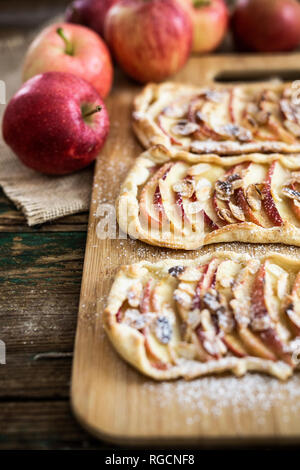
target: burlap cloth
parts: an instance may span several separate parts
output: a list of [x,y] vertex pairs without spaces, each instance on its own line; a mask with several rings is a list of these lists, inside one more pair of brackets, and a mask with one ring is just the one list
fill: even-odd
[[[81,211],[88,210],[93,176],[93,171],[91,167],[71,175],[60,177],[47,177],[25,167],[3,142],[2,133],[0,131],[0,185],[5,193],[24,214],[29,225],[33,225],[56,219],[63,216]],[[4,82],[6,87],[6,103],[21,85],[21,68],[25,52],[36,31],[24,35],[14,34],[0,39],[0,80]],[[0,118],[1,124],[5,105],[0,103]]]

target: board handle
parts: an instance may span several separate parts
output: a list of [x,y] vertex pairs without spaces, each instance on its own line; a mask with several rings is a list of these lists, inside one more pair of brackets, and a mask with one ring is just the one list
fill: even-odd
[[257,82],[275,80],[279,80],[285,82],[292,82],[300,79],[300,69],[289,70],[279,69],[272,69],[264,70],[226,70],[218,72],[214,78],[214,81],[218,83],[253,82]]

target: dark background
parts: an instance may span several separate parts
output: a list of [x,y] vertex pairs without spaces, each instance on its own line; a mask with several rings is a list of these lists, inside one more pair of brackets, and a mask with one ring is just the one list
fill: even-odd
[[[51,18],[53,16],[62,13],[67,5],[70,3],[70,0],[0,0],[0,30],[10,28],[19,28],[23,29],[30,28],[37,26]],[[229,5],[233,4],[235,0],[226,0]]]

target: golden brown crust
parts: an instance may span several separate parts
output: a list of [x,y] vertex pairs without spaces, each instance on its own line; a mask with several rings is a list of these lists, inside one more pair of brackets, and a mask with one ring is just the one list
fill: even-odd
[[[118,312],[127,301],[129,288],[135,283],[139,282],[144,286],[150,281],[168,287],[161,296],[167,304],[167,308],[171,310],[175,308],[173,301],[174,291],[178,286],[179,281],[169,274],[169,269],[179,265],[186,269],[209,263],[213,259],[220,263],[229,260],[240,265],[243,270],[248,263],[253,263],[253,258],[246,254],[239,254],[232,252],[218,252],[213,255],[209,254],[200,257],[194,260],[176,260],[169,259],[153,264],[145,261],[129,266],[122,266],[115,279],[108,298],[108,305],[104,312],[104,325],[111,342],[122,357],[141,372],[157,380],[165,380],[183,377],[189,380],[203,375],[227,372],[231,372],[238,376],[244,375],[248,371],[264,372],[283,380],[287,379],[292,373],[293,369],[289,364],[280,360],[271,360],[255,356],[237,357],[231,354],[215,359],[211,358],[205,362],[194,359],[186,359],[177,354],[171,355],[166,368],[158,368],[147,352],[145,335],[139,330],[117,319]],[[282,266],[293,276],[300,270],[300,262],[288,256],[284,256],[277,253],[270,253],[254,261],[261,264],[268,262]],[[180,327],[177,323],[179,321],[177,316],[175,327],[173,324],[173,339],[167,348],[177,349]],[[166,305],[161,304],[160,315]],[[161,357],[165,357],[166,352],[164,350]]]
[[[151,227],[151,231],[141,220],[140,213],[140,191],[145,185],[149,178],[151,168],[157,164],[161,165],[170,160],[171,151],[159,145],[143,153],[136,161],[123,183],[117,203],[117,217],[121,229],[132,237],[137,238],[152,245],[180,249],[193,250],[205,245],[213,243],[238,241],[248,243],[279,243],[300,246],[300,230],[299,225],[292,223],[284,218],[281,226],[272,226],[265,228],[248,221],[221,226],[218,230],[214,230],[209,233],[197,232],[186,234],[169,230],[163,232]],[[189,165],[195,165],[199,163],[207,163],[215,165],[221,168],[227,169],[246,162],[251,162],[259,164],[269,164],[274,161],[278,161],[287,169],[292,172],[300,169],[300,156],[285,156],[281,154],[273,154],[269,155],[255,154],[227,157],[226,159],[216,155],[198,155],[182,152],[178,152],[172,156],[172,162],[181,161],[185,162]]]
[[[213,85],[213,88],[203,87],[197,87],[190,85],[168,82],[160,84],[148,84],[134,100],[133,112],[132,116],[133,122],[133,128],[139,140],[146,149],[154,145],[161,144],[176,152],[180,150],[197,154],[212,153],[225,156],[230,155],[239,155],[247,153],[295,153],[300,152],[300,137],[293,135],[284,127],[283,131],[286,134],[287,140],[283,137],[273,138],[269,140],[261,138],[256,138],[255,133],[250,141],[244,142],[226,139],[222,141],[211,138],[197,140],[183,139],[176,137],[176,141],[172,142],[172,138],[164,132],[158,124],[157,120],[158,116],[163,109],[175,102],[178,98],[186,97],[187,102],[193,97],[213,89],[222,91],[232,89],[236,91],[238,95],[255,95],[265,90],[276,92],[279,96],[290,84],[275,83],[269,82],[265,83],[241,85],[235,86]],[[280,111],[276,113],[276,117],[283,127],[285,119]],[[242,99],[238,97],[236,107],[240,106]],[[237,121],[238,126],[242,124],[242,120],[240,117]],[[225,120],[222,124],[228,124],[231,120]],[[216,115],[220,115],[220,110],[217,110]],[[176,144],[177,140],[181,145]]]

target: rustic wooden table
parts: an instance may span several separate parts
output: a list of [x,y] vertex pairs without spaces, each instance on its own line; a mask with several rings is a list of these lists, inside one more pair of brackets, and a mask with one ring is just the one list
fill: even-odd
[[[74,419],[70,410],[69,395],[71,364],[86,238],[87,213],[70,216],[36,228],[28,228],[23,216],[0,191],[0,337],[7,345],[7,365],[0,365],[0,449],[104,449],[106,445],[92,438],[84,432]],[[11,49],[9,60],[17,62],[21,59],[13,50],[23,38],[27,40],[34,30],[44,22],[63,11],[69,0],[0,0],[0,46]],[[0,51],[0,80],[3,63],[3,47]],[[45,357],[45,353],[56,353],[53,358]]]

